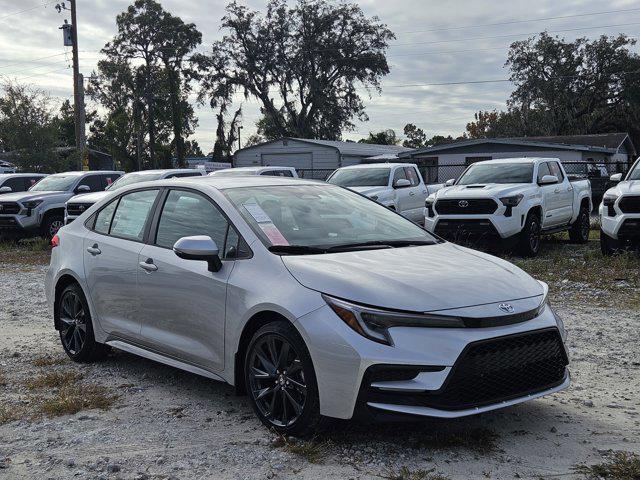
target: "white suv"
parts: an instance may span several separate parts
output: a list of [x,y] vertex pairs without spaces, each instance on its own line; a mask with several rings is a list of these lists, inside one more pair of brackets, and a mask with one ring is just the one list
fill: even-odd
[[604,255],[612,254],[616,249],[632,244],[640,245],[640,157],[622,182],[622,174],[611,175],[611,180],[620,183],[605,192],[602,203],[599,210],[601,222],[601,248]]

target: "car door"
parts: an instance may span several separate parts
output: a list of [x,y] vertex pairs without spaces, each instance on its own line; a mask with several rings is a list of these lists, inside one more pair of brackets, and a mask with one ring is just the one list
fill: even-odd
[[547,175],[552,175],[548,162],[541,162],[538,169],[537,179],[541,193],[543,205],[544,217],[542,220],[542,227],[547,228],[555,226],[559,224],[559,209],[560,207],[559,198],[556,191],[558,188],[558,184],[552,184],[542,185],[541,182],[543,177]]
[[392,188],[394,189],[396,201],[396,208],[398,213],[405,215],[410,209],[411,202],[410,198],[411,187],[395,188],[396,182],[401,179],[408,180],[405,169],[404,167],[397,167],[393,173],[392,182]]
[[562,224],[569,223],[573,215],[573,200],[574,196],[573,187],[563,173],[561,166],[556,160],[548,163],[552,175],[555,175],[560,180],[554,192],[557,196],[558,208],[557,216],[556,217],[558,224]]
[[207,262],[182,259],[176,256],[172,248],[176,241],[183,237],[197,235],[208,235],[214,240],[223,258],[229,222],[212,200],[200,192],[178,188],[169,190],[154,224],[154,231],[149,242],[140,252],[138,260],[139,264],[138,283],[142,343],[149,348],[167,355],[208,370],[219,371],[224,368],[224,326],[227,282],[234,265],[233,261],[223,261],[221,271],[209,272]]
[[423,222],[423,217],[424,203],[426,199],[426,187],[421,183],[419,174],[413,165],[408,167],[404,167],[406,176],[411,183],[411,187],[409,187],[408,211],[406,213],[406,217],[416,222]]
[[137,314],[139,307],[139,300],[137,294],[138,258],[150,220],[150,213],[159,191],[158,189],[136,190],[115,199],[102,208],[94,217],[94,223],[83,244],[84,268],[89,293],[100,325],[109,335],[134,340],[138,339],[140,332],[140,323]]

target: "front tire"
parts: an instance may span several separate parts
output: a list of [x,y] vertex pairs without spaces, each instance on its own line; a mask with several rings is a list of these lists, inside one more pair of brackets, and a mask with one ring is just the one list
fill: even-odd
[[295,327],[285,321],[275,321],[264,326],[255,333],[248,347],[244,363],[245,383],[251,403],[255,413],[264,425],[282,434],[298,436],[307,436],[316,432],[322,421],[319,411],[319,394],[313,365],[307,347]]
[[617,241],[607,235],[604,231],[600,230],[600,241],[601,251],[604,256],[610,256],[614,254],[617,250],[619,245]]
[[580,244],[584,244],[588,243],[590,231],[590,217],[588,209],[583,207],[581,209],[577,219],[571,227],[569,231],[569,237],[572,242]]
[[539,216],[533,212],[529,212],[526,219],[523,229],[521,232],[518,246],[518,250],[521,255],[527,257],[534,257],[539,253],[541,240],[541,225]]
[[91,317],[87,301],[82,290],[78,284],[74,283],[67,286],[61,294],[58,302],[56,315],[61,342],[64,350],[73,361],[81,363],[94,361],[105,357],[109,350],[108,346],[95,341]]
[[44,238],[51,239],[58,231],[64,224],[64,216],[57,214],[52,214],[45,217],[42,224],[41,229],[41,234]]

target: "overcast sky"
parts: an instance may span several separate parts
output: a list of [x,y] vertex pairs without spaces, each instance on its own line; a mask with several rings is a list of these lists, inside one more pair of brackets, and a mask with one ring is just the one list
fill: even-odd
[[[637,38],[640,33],[640,2],[632,0],[546,0],[542,1],[522,0],[465,1],[445,2],[430,0],[365,0],[358,2],[367,15],[379,17],[397,36],[387,53],[392,72],[384,79],[382,94],[364,98],[370,121],[357,123],[355,132],[345,132],[344,137],[356,140],[371,132],[391,127],[401,134],[405,123],[415,123],[429,134],[460,135],[477,110],[502,109],[513,86],[509,82],[430,86],[420,84],[506,79],[509,75],[504,66],[509,43],[544,30],[569,39],[623,33]],[[58,99],[72,98],[71,53],[62,44],[62,34],[58,28],[68,14],[58,14],[54,8],[55,3],[41,0],[0,0],[0,75],[39,86]],[[132,2],[123,0],[77,0],[81,73],[88,77],[100,57],[99,51],[115,32],[115,17]],[[221,37],[220,22],[226,0],[162,0],[164,8],[188,22],[194,22],[203,34],[203,50],[214,40]],[[194,136],[205,153],[211,151],[215,137],[214,114],[208,107],[197,107],[199,125]],[[259,112],[255,101],[244,102],[244,138],[253,133]],[[245,3],[256,9],[264,9],[267,0],[252,0]]]

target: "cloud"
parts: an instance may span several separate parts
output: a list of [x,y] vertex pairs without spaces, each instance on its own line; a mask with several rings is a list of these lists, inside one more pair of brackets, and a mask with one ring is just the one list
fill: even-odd
[[[391,44],[388,54],[391,72],[384,80],[382,95],[363,91],[369,122],[356,122],[355,132],[345,132],[345,138],[359,139],[370,132],[393,127],[399,134],[406,123],[415,123],[429,134],[460,135],[477,110],[503,108],[512,88],[511,83],[499,83],[422,86],[414,84],[457,82],[508,78],[504,65],[509,44],[527,33],[578,28],[585,30],[557,34],[569,38],[638,32],[638,27],[603,27],[625,23],[640,22],[640,11],[525,22],[527,20],[635,8],[638,4],[630,0],[608,2],[593,0],[571,0],[563,2],[552,0],[513,0],[438,2],[431,0],[404,0],[392,2],[381,0],[361,0],[359,4],[367,15],[376,16],[397,34],[397,39]],[[58,14],[51,3],[17,14],[12,13],[37,5],[36,0],[20,3],[1,0],[3,28],[0,32],[0,75],[31,83],[62,99],[72,97],[71,56],[62,45],[62,33],[58,28],[69,13]],[[78,18],[81,71],[87,76],[96,68],[100,49],[115,35],[117,14],[125,10],[131,2],[119,0],[79,2]],[[226,2],[222,0],[163,0],[163,7],[187,22],[193,22],[203,34],[203,51],[213,41],[221,37],[220,25]],[[215,118],[210,108],[198,105],[199,126],[194,136],[205,152],[212,149],[215,132]],[[255,123],[260,115],[258,103],[254,100],[243,101],[244,117],[243,139],[255,132]],[[264,9],[266,1],[251,0],[243,3],[254,9]]]

